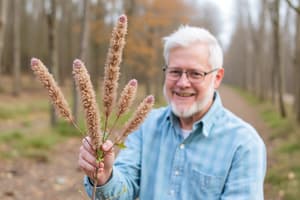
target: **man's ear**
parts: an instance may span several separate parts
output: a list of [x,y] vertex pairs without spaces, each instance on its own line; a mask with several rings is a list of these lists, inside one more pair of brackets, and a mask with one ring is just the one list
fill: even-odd
[[215,79],[215,84],[214,85],[216,90],[220,85],[224,76],[224,68],[221,68],[217,70],[217,73]]

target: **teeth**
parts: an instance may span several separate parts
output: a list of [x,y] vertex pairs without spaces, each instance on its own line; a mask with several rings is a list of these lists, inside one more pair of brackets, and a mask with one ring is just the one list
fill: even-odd
[[187,97],[193,96],[193,94],[189,93],[176,93],[178,96]]

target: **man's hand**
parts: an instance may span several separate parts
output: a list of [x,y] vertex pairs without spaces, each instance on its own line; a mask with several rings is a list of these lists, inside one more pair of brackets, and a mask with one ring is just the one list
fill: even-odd
[[92,179],[93,181],[97,166],[98,167],[97,180],[98,178],[97,182],[99,186],[103,185],[108,181],[111,176],[112,172],[112,168],[115,156],[113,148],[113,143],[109,140],[106,141],[101,147],[104,153],[104,159],[102,162],[98,163],[96,161],[96,153],[94,149],[92,149],[91,145],[90,147],[91,141],[90,137],[87,137],[82,140],[82,145],[79,150],[79,155],[78,164],[80,168],[84,171],[86,175],[90,177],[91,181]]

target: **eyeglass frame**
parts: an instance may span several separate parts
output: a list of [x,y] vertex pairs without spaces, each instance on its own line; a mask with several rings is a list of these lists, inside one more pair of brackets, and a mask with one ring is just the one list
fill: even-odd
[[[177,79],[168,79],[169,80],[176,81],[180,80],[183,74],[185,73],[187,78],[189,81],[194,83],[196,82],[200,82],[204,81],[206,76],[218,70],[219,70],[219,68],[215,68],[207,72],[203,71],[199,71],[191,69],[189,70],[184,70],[179,68],[173,67],[169,68],[166,64],[163,68],[164,73],[165,71],[166,79],[167,79],[167,71],[168,69],[172,69],[180,71],[180,73]],[[191,81],[190,76],[191,78],[190,73],[192,72],[196,72],[200,74],[200,73],[203,74],[201,78],[197,79],[193,79],[193,77]]]

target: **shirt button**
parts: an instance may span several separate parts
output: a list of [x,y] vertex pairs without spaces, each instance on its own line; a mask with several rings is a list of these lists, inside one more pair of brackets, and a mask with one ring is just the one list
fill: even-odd
[[178,176],[179,175],[179,171],[177,169],[174,174],[176,175],[174,176]]
[[175,192],[172,188],[169,192],[170,195],[174,195],[175,193]]
[[182,151],[185,147],[185,145],[184,144],[180,144],[180,149],[182,149]]

